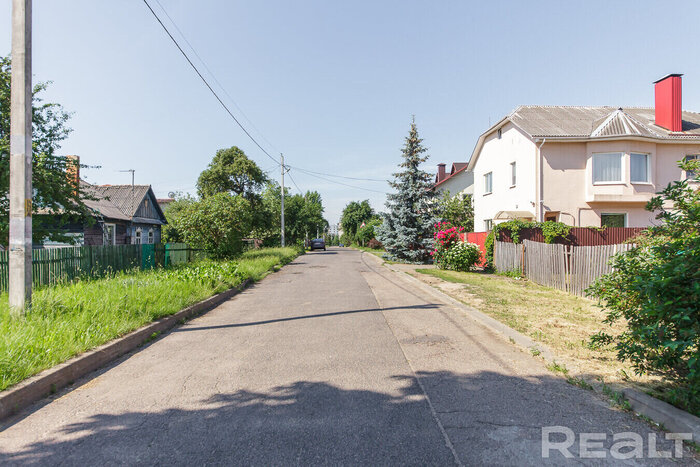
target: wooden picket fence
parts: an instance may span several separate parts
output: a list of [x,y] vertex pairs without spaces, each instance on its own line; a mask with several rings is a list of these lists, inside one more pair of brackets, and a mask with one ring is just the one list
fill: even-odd
[[[33,283],[35,287],[73,281],[77,278],[88,278],[101,277],[118,272],[134,269],[148,269],[159,266],[172,266],[202,259],[205,252],[193,249],[186,243],[168,243],[170,244],[140,245],[93,246],[37,249],[32,250],[32,261]],[[8,290],[9,262],[9,251],[0,251],[0,292]]]
[[594,246],[572,246],[557,244],[548,244],[527,240],[517,244],[498,241],[495,242],[494,257],[495,268],[500,272],[513,271],[521,271],[525,277],[539,284],[559,289],[580,296],[586,296],[585,290],[599,277],[612,271],[609,261],[612,256],[620,252],[627,251],[635,246],[631,244],[604,245]]

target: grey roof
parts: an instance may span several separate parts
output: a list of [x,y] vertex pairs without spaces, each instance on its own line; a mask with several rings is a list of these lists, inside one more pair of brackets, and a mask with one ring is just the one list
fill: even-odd
[[619,108],[604,106],[519,106],[505,120],[511,121],[532,137],[584,137],[589,138],[619,136],[642,136],[661,139],[700,139],[700,113],[682,111],[683,132],[672,132],[655,124],[654,109],[637,107]]
[[[132,190],[132,185],[92,185],[85,182],[81,182],[84,191],[96,199],[92,200],[86,199],[83,200],[86,205],[106,218],[156,224],[164,222],[153,219],[143,219],[134,217],[141,203],[151,190],[150,185],[134,185]],[[160,213],[160,207],[156,208]]]

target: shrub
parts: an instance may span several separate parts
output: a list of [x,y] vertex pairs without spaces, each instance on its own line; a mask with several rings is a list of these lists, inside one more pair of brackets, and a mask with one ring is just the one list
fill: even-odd
[[[619,359],[630,361],[638,374],[648,373],[660,375],[673,384],[668,396],[669,401],[694,413],[700,414],[700,267],[700,193],[689,186],[685,179],[671,184],[648,203],[647,210],[660,212],[656,217],[662,221],[661,225],[650,228],[647,234],[635,240],[638,246],[631,250],[614,256],[611,261],[614,271],[600,278],[587,291],[600,300],[607,313],[606,322],[611,324],[619,320],[627,321],[627,329],[617,336],[602,332],[592,337],[594,344],[613,344],[617,350]],[[681,163],[685,171],[700,170],[700,164]],[[671,203],[670,209],[663,209]]]
[[372,249],[383,249],[383,246],[375,237],[368,242],[367,246]]
[[481,252],[478,245],[460,241],[450,247],[446,252],[444,256],[444,261],[441,267],[457,271],[467,271],[473,268],[477,262],[479,262],[481,258]]

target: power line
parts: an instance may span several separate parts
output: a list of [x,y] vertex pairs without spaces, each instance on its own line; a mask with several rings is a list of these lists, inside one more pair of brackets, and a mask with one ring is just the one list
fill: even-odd
[[306,172],[312,174],[321,175],[340,178],[348,179],[352,180],[365,181],[388,182],[384,179],[363,178],[355,177],[351,177],[319,172],[313,171],[289,165],[288,167],[298,170]]
[[[348,184],[334,180],[329,179],[306,171],[302,169],[296,168],[294,169],[298,171],[307,175],[324,180],[330,183],[341,185],[352,188],[376,193],[387,194],[386,192],[367,188],[357,186]],[[292,166],[287,166],[290,167]]]
[[143,0],[143,1],[156,19],[166,33],[187,61],[207,87],[235,122],[242,130],[256,145],[264,154],[279,165],[276,159],[269,154],[245,128],[230,110],[205,78],[180,45],[170,32],[150,5],[147,0]]
[[[289,176],[290,179],[296,188],[299,192],[301,194],[303,194],[303,192],[299,187],[292,176],[290,172],[287,172]],[[289,167],[288,165],[287,167]]]
[[243,110],[236,102],[223,85],[219,81],[216,76],[207,65],[205,61],[201,57],[174,20],[168,13],[164,6],[161,4],[160,0],[155,0],[158,5],[185,42],[207,71],[214,81],[233,104],[239,112],[264,141],[276,152],[280,152],[265,136],[254,124],[248,117]]

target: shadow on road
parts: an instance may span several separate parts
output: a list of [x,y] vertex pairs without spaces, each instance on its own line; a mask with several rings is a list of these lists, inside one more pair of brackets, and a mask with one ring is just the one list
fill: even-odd
[[177,328],[171,332],[183,332],[207,330],[214,329],[243,327],[261,325],[306,319],[330,317],[350,314],[363,313],[377,311],[402,310],[402,309],[413,310],[426,309],[424,310],[438,309],[440,305],[434,304],[426,304],[422,305],[416,305],[381,308],[374,308],[334,312],[317,314],[305,315],[290,317],[243,323],[234,323],[230,324],[209,326],[187,327]]
[[[455,464],[421,388],[426,388],[431,396],[435,412],[464,464],[538,465],[543,463],[541,452],[542,426],[566,426],[578,433],[606,433],[605,448],[612,444],[611,432],[638,431],[646,439],[649,428],[627,414],[610,409],[584,390],[568,385],[555,376],[521,378],[490,372],[462,375],[445,372],[423,372],[418,375],[421,385],[413,375],[397,375],[392,378],[398,386],[386,393],[359,389],[361,382],[348,389],[317,381],[301,381],[260,392],[245,390],[219,395],[194,403],[192,407],[150,412],[99,413],[79,422],[67,425],[52,438],[13,451],[0,447],[0,463],[82,464],[193,463],[276,465],[289,464],[396,464],[441,465]],[[566,460],[555,450],[547,461],[559,464]],[[659,449],[670,449],[671,445],[659,437]],[[577,456],[577,441],[569,450]],[[565,439],[562,434],[551,439],[560,442]]]

